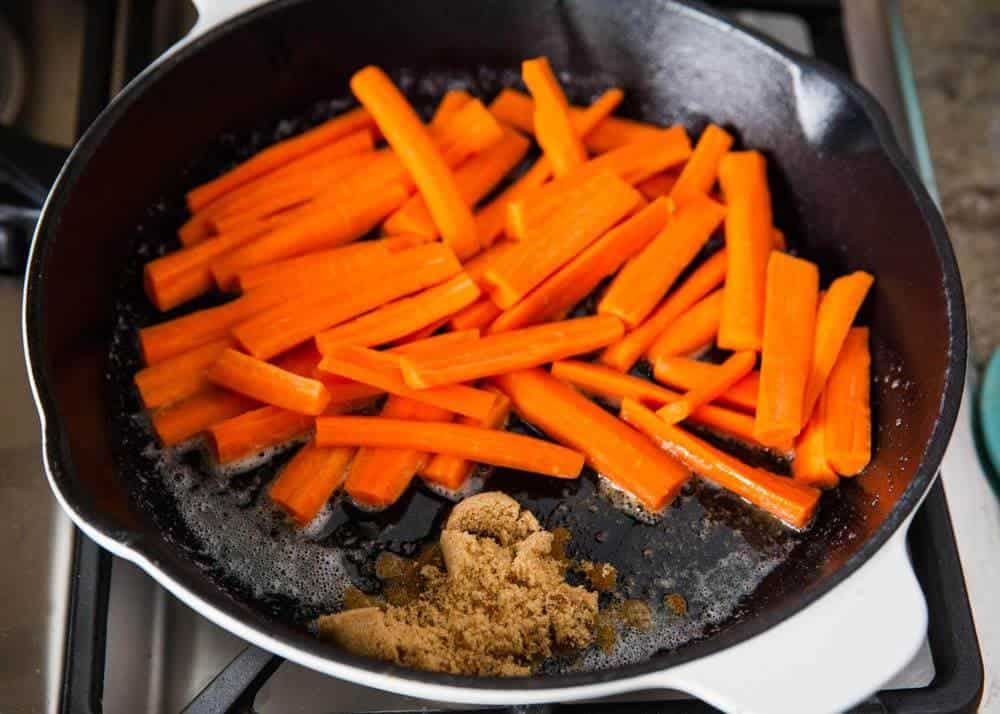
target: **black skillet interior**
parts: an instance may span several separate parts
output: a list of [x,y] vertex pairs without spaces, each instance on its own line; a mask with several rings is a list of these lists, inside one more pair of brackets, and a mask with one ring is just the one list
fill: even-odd
[[[613,3],[591,0],[422,1],[369,0],[364,3],[278,2],[198,41],[145,78],[96,123],[56,187],[39,234],[28,280],[27,325],[32,364],[46,418],[50,469],[65,499],[95,527],[136,549],[195,596],[288,644],[361,666],[376,667],[317,642],[295,625],[317,606],[218,576],[225,571],[178,515],[172,497],[139,449],[145,439],[130,416],[138,406],[126,387],[135,360],[134,347],[124,335],[156,318],[140,297],[137,265],[154,251],[176,247],[172,235],[183,215],[182,192],[270,141],[341,108],[349,73],[370,62],[394,71],[416,103],[427,109],[446,87],[462,85],[488,100],[502,85],[515,84],[520,59],[543,54],[568,73],[570,98],[584,103],[605,86],[622,86],[628,95],[623,113],[661,123],[682,122],[695,133],[710,119],[734,131],[743,145],[764,150],[769,158],[777,222],[798,252],[819,261],[829,277],[862,268],[876,275],[876,286],[862,317],[873,333],[876,458],[866,474],[825,497],[818,523],[805,535],[792,535],[711,488],[693,485],[657,527],[637,524],[595,496],[593,482],[539,486],[539,479],[505,472],[490,483],[517,496],[550,526],[569,524],[578,555],[615,563],[624,572],[627,594],[652,601],[671,591],[689,597],[695,628],[674,630],[674,645],[643,663],[598,673],[535,678],[523,685],[544,687],[581,683],[661,668],[728,646],[775,623],[843,578],[881,544],[923,493],[935,470],[955,417],[965,359],[964,313],[955,267],[939,218],[894,149],[887,156],[885,120],[871,113],[870,100],[820,68],[788,59],[764,44],[682,4],[653,0]],[[321,542],[343,546],[359,562],[383,546],[405,552],[430,533],[446,508],[442,501],[418,489],[389,513],[368,518],[339,506]],[[267,473],[262,468],[215,490],[237,508],[252,499]],[[419,673],[378,665],[406,677],[493,687],[494,682]],[[363,563],[353,572],[361,585],[375,585]],[[114,336],[114,356],[109,369],[108,346]]]

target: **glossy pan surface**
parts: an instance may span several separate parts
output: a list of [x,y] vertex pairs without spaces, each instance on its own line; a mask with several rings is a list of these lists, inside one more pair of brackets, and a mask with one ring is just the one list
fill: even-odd
[[[477,688],[510,687],[493,680],[417,672],[353,657],[314,639],[300,625],[324,604],[286,587],[260,587],[268,574],[235,569],[231,562],[257,555],[210,543],[189,516],[150,453],[128,380],[135,365],[134,328],[158,319],[138,293],[140,262],[169,242],[183,216],[182,193],[268,142],[343,107],[349,74],[374,62],[395,73],[416,104],[426,110],[447,86],[464,86],[486,98],[515,80],[520,59],[545,53],[566,74],[571,98],[582,103],[607,86],[623,86],[628,97],[623,113],[661,123],[682,122],[695,133],[710,119],[733,130],[743,144],[768,153],[777,221],[797,251],[821,263],[825,279],[860,268],[874,273],[877,283],[861,319],[872,327],[876,458],[866,473],[825,498],[818,523],[805,535],[791,534],[714,489],[694,485],[656,526],[641,525],[608,506],[588,476],[575,486],[537,487],[538,479],[503,472],[490,483],[515,495],[549,526],[570,526],[576,555],[615,563],[626,577],[625,593],[651,601],[673,591],[683,593],[693,608],[687,626],[661,629],[662,639],[635,644],[650,656],[592,672],[552,672],[516,682],[519,688],[548,688],[594,683],[660,669],[731,646],[776,624],[836,585],[875,552],[910,513],[933,480],[957,412],[965,366],[965,316],[957,270],[940,217],[895,145],[884,117],[867,95],[830,69],[785,52],[705,11],[669,1],[536,0],[399,2],[371,0],[365,3],[279,2],[235,19],[183,48],[140,77],[98,120],[73,153],[50,197],[37,233],[27,280],[25,323],[31,373],[44,420],[46,457],[51,482],[64,505],[94,533],[119,544],[171,589],[221,623],[315,657],[412,680]],[[356,583],[374,588],[369,557],[383,548],[410,553],[433,531],[448,505],[418,488],[390,513],[366,517],[338,505],[330,522],[305,549],[337,548]],[[224,506],[220,519],[252,511],[270,471],[265,467],[229,480],[199,472],[199,487]],[[276,536],[261,525],[252,548],[267,548]]]

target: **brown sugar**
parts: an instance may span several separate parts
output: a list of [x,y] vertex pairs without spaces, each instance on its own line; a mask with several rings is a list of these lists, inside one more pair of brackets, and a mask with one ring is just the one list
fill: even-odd
[[542,529],[533,515],[512,499],[500,493],[485,493],[466,499],[454,508],[441,534],[440,550],[445,570],[428,563],[419,568],[425,589],[406,605],[352,609],[317,619],[318,634],[353,652],[416,668],[482,676],[521,676],[531,674],[548,657],[591,645],[598,611],[597,594],[568,584],[565,579],[566,561],[553,556],[553,534]]

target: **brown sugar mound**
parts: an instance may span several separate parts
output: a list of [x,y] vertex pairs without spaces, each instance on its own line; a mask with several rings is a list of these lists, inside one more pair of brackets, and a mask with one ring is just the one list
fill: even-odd
[[598,611],[597,594],[565,583],[566,561],[552,556],[553,534],[542,529],[533,515],[505,494],[490,492],[468,498],[454,508],[439,539],[446,571],[427,565],[421,571],[427,586],[416,600],[402,606],[366,607],[324,616],[316,620],[319,634],[352,652],[416,668],[479,676],[528,676],[549,656],[591,645]]

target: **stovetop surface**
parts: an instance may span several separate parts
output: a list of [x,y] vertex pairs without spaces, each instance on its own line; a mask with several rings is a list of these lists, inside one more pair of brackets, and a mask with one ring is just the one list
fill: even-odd
[[[24,375],[20,340],[11,340],[0,349],[0,375],[9,386],[7,404],[0,417],[0,460],[3,469],[0,490],[6,503],[20,504],[0,526],[0,534],[20,546],[0,573],[5,592],[14,593],[0,622],[0,711],[53,711],[58,705],[69,603],[73,549],[85,547],[55,504],[42,474],[38,422]],[[169,595],[135,566],[115,558],[110,568],[110,590],[103,688],[104,712],[172,712],[181,710],[246,644],[206,620]],[[254,705],[263,712],[409,711],[448,708],[437,704],[380,692],[320,675],[287,662],[262,687]],[[822,12],[800,16],[757,9],[735,13],[740,20],[774,36],[801,52],[812,52],[846,66],[846,58],[839,26],[828,26],[837,13]],[[932,631],[930,641],[886,689],[919,690],[959,668],[960,649]],[[916,522],[917,542],[913,547],[929,554],[930,563],[916,563],[923,580],[940,574],[934,564],[947,567],[948,549],[937,540],[951,541],[947,521],[943,533],[939,517],[948,513],[938,486],[924,511],[939,501],[936,524]],[[145,48],[149,53],[171,35],[162,29],[165,16],[175,32],[191,22],[190,9],[176,8],[177,2],[154,2],[154,16],[138,18],[141,26],[159,19],[158,34]],[[14,278],[0,278],[0,328],[19,333],[20,285]],[[101,105],[74,86],[71,100],[84,116]],[[629,696],[629,700],[660,702],[685,695],[655,692]],[[950,617],[946,592],[937,607],[928,587],[932,618]],[[45,0],[62,6],[61,19],[71,25],[82,22],[82,8],[75,13],[57,0]],[[42,120],[34,126],[58,141],[67,129]],[[119,64],[103,78],[120,83],[130,72]],[[111,14],[118,33],[137,18]],[[890,101],[889,113],[900,122],[899,108]],[[853,21],[871,24],[871,16],[858,17],[856,5]],[[141,65],[140,52],[135,52],[132,72]],[[106,13],[116,3],[99,1]],[[868,81],[886,81],[872,71]],[[830,6],[821,0],[803,5]],[[47,79],[47,84],[59,86],[59,80]],[[852,47],[855,57],[866,50]],[[642,711],[667,711],[658,707]],[[755,6],[779,4],[754,2]]]

